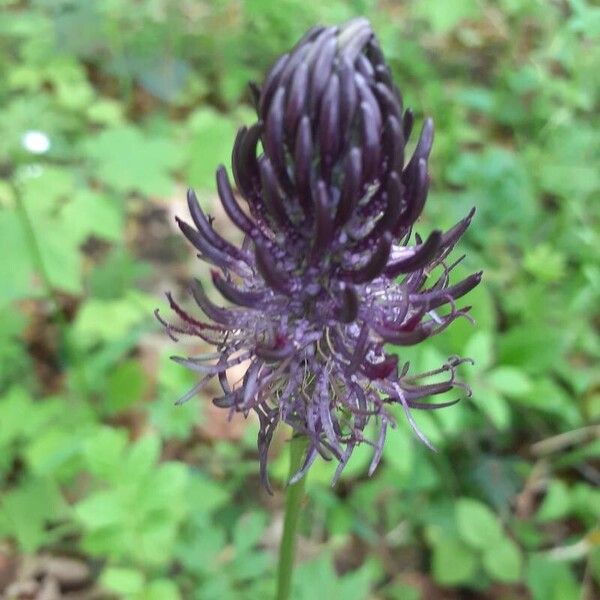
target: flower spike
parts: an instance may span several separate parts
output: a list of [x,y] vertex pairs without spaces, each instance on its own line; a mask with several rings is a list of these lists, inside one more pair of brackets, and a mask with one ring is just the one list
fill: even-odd
[[[375,449],[368,473],[372,476],[381,460],[386,437],[395,424],[389,405],[399,405],[418,439],[433,448],[416,424],[411,411],[448,408],[458,400],[431,402],[425,398],[468,387],[456,380],[456,370],[464,361],[453,356],[441,368],[415,375],[398,355],[404,346],[419,344],[446,329],[458,317],[468,317],[468,309],[456,303],[482,281],[479,271],[460,281],[450,282],[458,260],[446,263],[447,257],[471,223],[473,211],[448,231],[433,230],[424,241],[413,232],[425,207],[430,181],[428,166],[434,135],[433,120],[425,119],[412,156],[406,154],[415,116],[404,104],[368,20],[359,17],[339,26],[313,28],[270,69],[262,86],[251,85],[257,116],[255,124],[240,128],[232,150],[232,170],[238,194],[232,189],[224,166],[217,169],[217,190],[226,215],[246,237],[238,248],[216,232],[190,189],[187,202],[193,225],[177,218],[181,232],[213,268],[211,281],[228,306],[212,303],[199,280],[192,287],[192,296],[211,324],[190,315],[169,296],[170,306],[182,323],[173,325],[158,317],[170,334],[196,335],[215,347],[215,352],[175,361],[201,375],[198,384],[178,401],[186,402],[211,380],[218,381],[223,391],[213,401],[216,406],[245,415],[254,412],[260,424],[257,442],[260,478],[268,491],[267,456],[277,426],[282,421],[307,440],[306,454],[291,483],[303,477],[318,456],[339,462],[333,480],[337,482],[355,447],[366,442]],[[242,380],[229,384],[227,369],[247,364]],[[370,422],[376,422],[378,432],[371,441],[364,431]]]

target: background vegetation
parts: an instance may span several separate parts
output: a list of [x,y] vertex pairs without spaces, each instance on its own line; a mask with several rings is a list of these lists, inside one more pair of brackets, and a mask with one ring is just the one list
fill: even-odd
[[227,163],[236,127],[252,120],[245,83],[260,78],[269,64],[315,22],[334,23],[362,13],[371,18],[405,98],[420,118],[432,114],[438,127],[432,162],[434,183],[421,228],[447,227],[477,205],[476,221],[459,248],[468,255],[464,271],[485,270],[485,283],[469,296],[478,326],[461,323],[409,354],[416,369],[441,364],[449,354],[461,353],[477,360],[463,375],[474,388],[473,398],[440,413],[417,415],[419,424],[441,450],[435,455],[415,440],[399,415],[399,429],[389,435],[383,462],[373,479],[366,478],[369,450],[359,451],[336,489],[329,488],[330,464],[315,464],[309,478],[294,599],[397,600],[460,598],[567,600],[597,597],[600,586],[600,375],[598,371],[600,307],[600,8],[591,1],[499,0],[348,1],[263,0],[0,0],[0,541],[0,589],[6,598],[117,598],[144,600],[248,600],[271,597],[286,464],[284,435],[275,444],[271,476],[280,485],[272,498],[257,483],[256,422],[226,421],[205,396],[175,408],[174,402],[194,380],[167,357],[178,350],[161,332],[151,313],[169,288],[185,299],[185,281],[203,271],[173,225],[173,214],[184,214],[184,189],[190,184],[226,228],[214,201],[213,174],[219,162]]

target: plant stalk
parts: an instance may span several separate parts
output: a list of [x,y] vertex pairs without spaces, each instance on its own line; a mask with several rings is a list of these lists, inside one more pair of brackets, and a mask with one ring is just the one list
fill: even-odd
[[73,348],[70,340],[68,320],[44,262],[42,250],[26,206],[17,185],[13,183],[16,213],[19,219],[32,263],[34,268],[41,280],[46,298],[51,304],[54,311],[54,319],[59,332],[61,345],[65,350],[66,358],[80,389],[86,392],[87,386],[84,373],[80,367],[80,362],[77,353]]
[[[287,487],[286,495],[283,532],[279,552],[279,560],[277,578],[277,589],[276,600],[288,600],[290,596],[296,546],[296,535],[298,522],[304,495],[306,474],[301,480]],[[292,438],[289,445],[290,451],[290,469],[289,474],[290,478],[300,468],[306,447],[306,442],[303,437]]]

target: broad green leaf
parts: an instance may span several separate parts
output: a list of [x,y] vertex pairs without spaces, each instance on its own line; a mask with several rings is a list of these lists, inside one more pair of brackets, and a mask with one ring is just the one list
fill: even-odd
[[491,386],[500,392],[510,397],[516,397],[521,398],[528,395],[531,392],[532,386],[531,382],[525,372],[514,367],[504,366],[499,366],[488,374],[486,378]]
[[[14,381],[21,380],[26,374],[31,372],[31,360],[24,337],[25,330],[28,320],[22,312],[0,306],[0,389],[10,389]],[[0,440],[2,435],[0,426]]]
[[78,518],[86,528],[93,530],[111,526],[118,526],[126,521],[127,515],[127,509],[120,494],[116,490],[113,489],[94,492],[76,504],[75,508],[75,512]]
[[[472,309],[469,314],[476,324],[475,326],[465,319],[458,319],[449,326],[435,341],[436,345],[442,350],[444,361],[448,356],[458,353],[468,356],[476,362],[475,367],[464,367],[471,373],[476,373],[475,369],[484,369],[479,364],[478,356],[469,354],[463,349],[466,341],[470,340],[475,333],[486,331],[494,331],[496,327],[496,310],[492,296],[484,278],[483,282],[470,292],[466,297],[461,299],[459,306],[466,305],[472,305]],[[477,269],[475,268],[469,271],[464,270],[454,276],[456,281]],[[403,356],[403,352],[401,348],[398,355]]]
[[188,494],[189,504],[193,513],[209,513],[213,512],[225,504],[226,504],[230,497],[230,493],[220,484],[210,479],[205,475],[196,470],[191,478],[190,483],[190,488]]
[[89,289],[89,296],[105,300],[111,300],[122,298],[132,288],[138,286],[141,279],[148,275],[151,271],[150,265],[127,253],[126,249],[121,246],[113,249],[102,263],[95,266],[88,279]]
[[85,303],[79,311],[72,329],[74,337],[81,348],[88,348],[97,344],[115,341],[120,339],[130,330],[143,321],[146,322],[155,305],[154,300],[137,291],[128,291],[124,297],[112,300],[90,299]]
[[107,480],[112,480],[120,467],[124,451],[127,444],[127,434],[125,431],[110,427],[101,427],[94,433],[87,438],[83,450],[86,467],[94,476]]
[[231,565],[231,574],[233,578],[242,581],[246,581],[262,577],[267,573],[274,563],[274,558],[272,554],[264,551],[256,550],[250,552],[245,552],[237,555]]
[[308,600],[316,598],[343,598],[347,600],[363,600],[368,597],[372,581],[376,572],[376,566],[370,562],[366,562],[359,569],[347,573],[342,576],[337,575],[331,564],[330,558],[326,555],[321,555],[316,559],[299,565],[293,583],[292,600]]
[[395,429],[388,429],[384,448],[383,457],[386,463],[397,473],[403,478],[407,478],[413,468],[413,445],[417,442],[413,439],[412,432],[408,426],[400,426]]
[[439,584],[450,586],[458,585],[470,582],[476,574],[478,563],[476,555],[471,549],[458,539],[450,538],[445,538],[440,540],[434,545],[432,561],[432,572],[435,579]]
[[95,136],[87,139],[84,145],[84,150],[91,163],[91,173],[111,188],[121,193],[138,192],[154,197],[167,195],[171,193],[174,185],[171,174],[181,163],[183,157],[180,146],[171,139],[147,134],[138,128],[131,125],[109,128]]
[[47,478],[33,478],[22,481],[18,487],[0,497],[0,537],[9,537],[15,539],[22,551],[28,553],[34,553],[43,545],[48,544],[53,541],[52,535],[48,528],[49,522],[55,522],[66,516],[67,510],[65,503],[55,482]]
[[512,456],[503,457],[492,453],[486,454],[477,453],[466,467],[470,479],[484,495],[487,503],[501,511],[508,506],[523,487],[525,483],[523,471],[526,467],[522,461]]
[[39,475],[52,476],[58,480],[69,479],[74,476],[80,466],[80,453],[84,442],[86,431],[86,426],[82,423],[79,429],[75,432],[66,427],[60,428],[58,422],[52,427],[47,428],[38,433],[30,443],[24,453],[27,462],[33,472]]
[[[187,171],[187,181],[190,186],[206,190],[212,190],[216,188],[215,179],[215,171],[220,164],[229,165],[231,158],[232,141],[235,137],[236,126],[231,119],[211,109],[203,108],[193,113],[189,118],[188,127],[193,133],[193,139],[189,146],[189,163]],[[200,201],[206,204],[199,195]]]
[[9,451],[8,447],[21,439],[26,439],[36,428],[36,422],[35,417],[36,413],[34,405],[29,393],[23,388],[14,386],[0,397],[0,423],[2,424],[0,428],[0,446],[3,454]]
[[152,519],[147,520],[144,526],[131,531],[129,541],[128,553],[138,561],[153,566],[165,565],[169,563],[176,543],[178,524],[178,520],[172,519],[168,513],[153,515]]
[[561,331],[544,326],[540,326],[531,323],[528,327],[519,326],[511,329],[498,338],[499,355],[498,362],[506,366],[510,365],[520,369],[526,368],[527,373],[543,373],[554,366],[556,362],[556,357],[561,355],[566,341]]
[[127,360],[117,366],[110,374],[107,382],[106,391],[106,400],[104,408],[108,414],[114,414],[125,410],[138,402],[144,393],[148,385],[147,376],[142,369],[140,363],[134,360]]
[[153,434],[147,434],[137,440],[129,450],[123,461],[121,468],[121,476],[125,481],[132,482],[140,482],[143,477],[150,473],[153,468],[156,468],[156,463],[160,455],[161,446],[161,442],[159,437]]
[[97,100],[89,105],[86,110],[86,115],[91,122],[99,125],[110,126],[117,126],[122,124],[124,120],[123,107],[118,101],[106,98],[102,98]]
[[519,581],[521,577],[522,567],[522,555],[517,545],[510,538],[504,537],[484,549],[483,558],[483,566],[487,573],[494,579],[502,582],[511,583]]
[[494,545],[497,540],[501,538],[502,534],[502,530],[497,516],[484,504],[476,500],[469,498],[461,498],[455,503],[456,524],[461,538],[467,543],[475,548],[482,549]]
[[495,427],[502,431],[508,429],[511,423],[511,413],[509,405],[502,395],[491,388],[476,384],[473,387],[473,402],[481,412],[482,412],[488,417]]
[[[434,415],[431,412],[415,410],[412,414],[414,420],[418,428],[433,445],[438,448],[444,444],[447,439]],[[413,430],[409,427],[407,433],[413,436],[413,440],[418,444],[422,444]],[[406,418],[404,415],[400,414],[398,418]]]
[[[595,527],[600,520],[600,487],[594,486],[582,482],[574,484],[570,491],[570,496],[571,512],[579,517],[581,521],[591,527]],[[597,444],[598,451],[596,456],[600,455],[600,444]],[[596,539],[596,544],[599,545],[600,540]]]
[[[85,222],[79,223],[79,219],[69,214],[72,198],[78,193],[85,193],[82,189],[78,188],[73,174],[66,169],[60,169],[56,167],[43,167],[33,175],[23,178],[22,191],[22,202],[31,224],[31,238],[28,244],[27,255],[33,258],[31,244],[35,243],[39,249],[44,271],[54,288],[72,293],[80,293],[82,289],[82,256],[79,247],[89,234],[89,230]],[[36,273],[38,280],[38,286],[42,286],[43,280],[36,262],[32,260],[32,268]],[[66,217],[61,213],[66,210]]]
[[475,366],[474,371],[481,373],[490,367],[494,360],[494,339],[492,333],[488,331],[478,331],[470,337],[464,348],[464,355],[475,361]]
[[[193,383],[189,383],[187,387],[182,386],[180,390],[169,395],[168,393],[161,394],[156,400],[149,405],[149,413],[152,424],[160,433],[163,439],[176,439],[185,440],[190,434],[194,426],[202,423],[202,412],[204,397],[193,398],[183,405],[174,405],[175,400],[183,395],[182,392],[192,387]],[[181,371],[189,372],[177,365]]]
[[420,591],[417,587],[401,581],[393,583],[391,586],[386,586],[385,591],[386,597],[392,600],[422,600],[422,596]]
[[122,236],[123,218],[123,208],[119,204],[117,199],[88,190],[82,190],[61,210],[60,219],[76,228],[77,237],[80,243],[84,242],[87,238],[93,235],[108,240],[116,241]]
[[533,387],[530,393],[525,396],[519,398],[515,397],[514,401],[521,403],[526,406],[548,414],[553,415],[563,423],[566,428],[574,428],[582,425],[582,417],[577,404],[572,401],[572,396],[565,391],[562,387],[549,378],[544,378],[533,381]]
[[75,57],[65,54],[52,56],[49,61],[44,67],[44,80],[52,85],[54,94],[59,104],[64,107],[70,110],[81,110],[88,106],[94,97],[94,91],[88,80],[86,71],[84,65],[77,61]]
[[[164,462],[153,469],[148,478],[140,482],[139,492],[143,498],[136,500],[140,510],[150,512],[155,511],[167,511],[172,519],[179,519],[190,505],[187,501],[190,481],[190,472],[186,465],[180,462]],[[150,487],[154,490],[152,495],[145,494],[145,487]]]
[[531,591],[534,600],[581,600],[580,589],[576,579],[568,563],[552,560],[541,554],[534,554],[530,556],[526,570],[526,580]]
[[4,305],[15,300],[36,294],[40,294],[40,285],[36,284],[30,248],[25,237],[22,222],[15,211],[10,209],[0,210],[0,237],[4,246],[10,249],[10,253],[4,252],[0,253],[0,279],[3,283],[0,287],[0,305]]
[[416,14],[426,18],[430,24],[434,32],[441,34],[446,33],[454,28],[463,20],[477,18],[481,10],[481,8],[475,0],[434,0],[430,2],[420,3],[414,4]]
[[139,600],[181,600],[181,596],[175,583],[166,579],[155,579],[148,584],[144,591],[144,596]]
[[209,523],[203,528],[193,528],[193,535],[190,540],[185,543],[181,539],[176,550],[176,555],[178,559],[190,573],[209,575],[208,579],[212,578],[214,573],[220,571],[222,567],[219,558],[221,554],[227,545],[224,531],[217,524]]
[[100,581],[105,589],[123,596],[129,596],[142,592],[144,585],[144,575],[139,571],[130,568],[116,567],[108,567],[103,571]]
[[538,279],[545,282],[553,282],[558,281],[564,277],[566,266],[566,259],[565,255],[557,251],[547,244],[543,244],[533,248],[528,251],[523,260],[524,268],[531,274]]
[[562,518],[569,513],[571,506],[570,492],[567,486],[562,480],[554,479],[550,483],[543,501],[536,514],[536,520],[543,522],[551,521]]
[[[182,369],[180,365],[171,360],[167,353],[163,353],[160,358],[158,372],[159,392],[156,399],[149,407],[150,417],[153,424],[164,438],[186,439],[194,426],[202,422],[205,399],[202,392],[182,405],[175,405],[175,402],[194,386],[197,380],[196,374],[187,369]],[[252,438],[252,448],[256,442],[256,436]]]
[[260,541],[259,540],[264,531],[266,524],[266,515],[261,512],[255,512],[253,511],[242,516],[237,522],[234,530],[233,539],[234,544],[238,553],[242,553],[247,551]]

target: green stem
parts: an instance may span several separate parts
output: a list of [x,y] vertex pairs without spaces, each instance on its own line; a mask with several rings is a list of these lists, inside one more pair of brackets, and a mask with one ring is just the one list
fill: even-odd
[[61,305],[45,266],[42,253],[30,218],[24,202],[16,185],[13,188],[15,200],[16,211],[22,227],[25,239],[34,268],[37,272],[42,282],[47,299],[53,304],[55,314],[61,328],[66,322],[66,318],[62,310]]
[[[16,212],[18,216],[33,265],[41,280],[46,297],[53,306],[54,312],[54,318],[58,328],[61,344],[65,350],[67,360],[71,367],[79,367],[79,362],[77,354],[72,347],[69,336],[68,320],[45,265],[40,245],[30,217],[17,185],[13,184]],[[74,368],[73,372],[81,390],[86,390],[87,386],[82,369]]]
[[[278,571],[276,600],[287,600],[290,596],[296,544],[296,532],[304,494],[306,475],[300,481],[288,486],[286,493],[283,534],[280,545]],[[290,477],[300,468],[306,447],[306,439],[298,437],[290,440]]]

